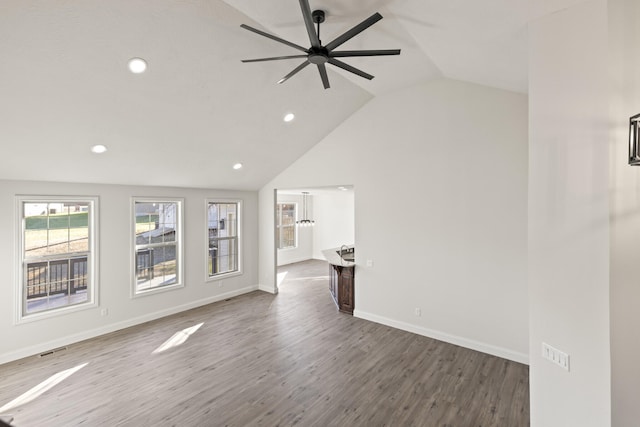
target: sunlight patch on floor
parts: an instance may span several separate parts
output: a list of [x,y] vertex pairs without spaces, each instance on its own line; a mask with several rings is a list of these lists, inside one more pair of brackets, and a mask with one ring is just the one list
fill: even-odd
[[188,328],[186,328],[176,333],[170,338],[166,341],[160,346],[151,353],[154,354],[158,354],[181,345],[193,334],[202,326],[204,322],[198,324]]
[[283,281],[288,273],[288,271],[285,271],[277,273],[277,286],[280,286]]
[[85,363],[72,368],[68,369],[55,374],[10,402],[0,408],[0,413],[5,413],[12,409],[30,402],[36,399],[44,393],[52,388],[84,367],[89,363]]

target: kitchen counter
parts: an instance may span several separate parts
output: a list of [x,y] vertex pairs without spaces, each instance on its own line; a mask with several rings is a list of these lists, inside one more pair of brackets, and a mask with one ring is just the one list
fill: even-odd
[[[321,251],[326,260],[331,264],[337,266],[347,267],[351,267],[355,266],[355,262],[350,261],[346,261],[341,258],[338,253],[340,251],[340,247],[328,249]],[[348,248],[350,249],[354,249],[354,245],[349,245]]]

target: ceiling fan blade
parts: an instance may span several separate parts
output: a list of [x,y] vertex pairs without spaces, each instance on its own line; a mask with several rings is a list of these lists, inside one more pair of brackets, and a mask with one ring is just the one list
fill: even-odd
[[284,44],[307,53],[308,53],[308,49],[273,35],[267,33],[257,29],[244,24],[239,25],[243,28],[273,40]]
[[394,55],[399,55],[401,51],[398,49],[390,49],[386,50],[366,50],[344,51],[333,51],[329,53],[329,57],[350,57],[371,56]]
[[374,76],[364,72],[343,62],[333,58],[329,58],[328,62],[331,64],[350,72],[360,76],[369,80],[373,79],[375,77]]
[[325,89],[331,88],[330,87],[330,86],[327,73],[325,64],[317,64],[320,75]]
[[371,16],[360,23],[337,38],[326,45],[325,46],[329,51],[339,46],[358,34],[366,29],[384,17],[377,12]]
[[305,58],[308,56],[306,55],[292,55],[288,56],[272,57],[267,58],[249,59],[245,60],[241,60],[241,62],[245,63],[256,62],[268,61],[277,60],[289,59],[300,58]]
[[305,61],[297,67],[292,71],[277,82],[279,84],[281,84],[297,73],[309,64],[309,61]]
[[305,25],[308,33],[310,42],[313,47],[321,47],[320,43],[319,38],[314,27],[314,23],[311,10],[309,4],[309,0],[299,0]]

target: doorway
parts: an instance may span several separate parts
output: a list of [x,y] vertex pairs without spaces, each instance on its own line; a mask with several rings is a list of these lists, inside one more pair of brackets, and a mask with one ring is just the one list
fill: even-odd
[[312,260],[320,262],[327,262],[321,252],[327,249],[339,247],[344,244],[355,245],[355,190],[353,185],[339,185],[341,186],[282,189],[276,189],[275,206],[276,211],[275,228],[275,250],[276,288],[280,289],[280,284],[286,279],[287,269],[292,270],[300,263]]

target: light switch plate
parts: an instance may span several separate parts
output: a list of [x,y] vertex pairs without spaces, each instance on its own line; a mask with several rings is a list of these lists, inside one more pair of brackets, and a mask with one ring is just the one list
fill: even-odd
[[547,359],[566,370],[569,371],[569,360],[570,358],[568,354],[549,345],[549,344],[542,342],[542,354],[543,358]]

